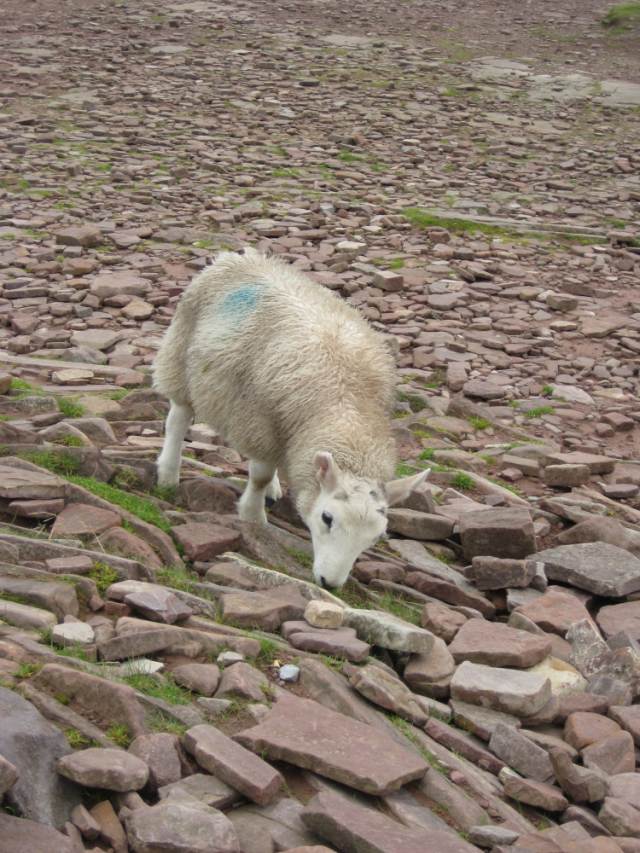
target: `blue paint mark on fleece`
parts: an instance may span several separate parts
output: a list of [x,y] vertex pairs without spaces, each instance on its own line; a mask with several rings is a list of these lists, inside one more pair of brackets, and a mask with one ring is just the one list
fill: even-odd
[[260,298],[263,285],[258,282],[244,285],[237,289],[227,294],[223,299],[221,305],[222,313],[229,317],[240,321],[247,318],[256,308]]

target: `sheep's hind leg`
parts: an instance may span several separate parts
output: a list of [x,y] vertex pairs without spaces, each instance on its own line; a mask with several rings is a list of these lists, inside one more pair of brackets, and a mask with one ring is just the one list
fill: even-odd
[[157,478],[159,486],[177,486],[179,482],[182,445],[187,431],[193,420],[193,412],[190,406],[172,402],[165,426],[165,435],[163,447],[157,461]]
[[266,506],[270,507],[281,498],[282,498],[283,494],[277,471],[276,470],[271,481],[267,487],[265,493]]
[[265,499],[268,489],[277,475],[274,467],[270,464],[254,460],[250,460],[249,465],[249,479],[246,487],[238,503],[238,512],[241,520],[266,525],[267,519],[265,508]]

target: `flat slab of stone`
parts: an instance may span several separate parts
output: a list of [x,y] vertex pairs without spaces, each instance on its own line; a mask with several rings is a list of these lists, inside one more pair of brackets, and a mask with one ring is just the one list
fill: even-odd
[[615,460],[604,456],[586,453],[579,451],[550,454],[545,458],[545,465],[586,465],[591,475],[612,473],[615,465]]
[[522,734],[514,727],[500,723],[496,726],[489,742],[489,749],[507,765],[525,777],[541,782],[545,782],[553,778],[553,769],[547,751]]
[[241,801],[243,796],[237,791],[216,777],[209,774],[196,773],[159,788],[158,795],[161,800],[170,796],[186,794],[213,808],[226,809]]
[[534,598],[531,602],[518,606],[514,612],[523,615],[544,630],[564,637],[571,625],[589,618],[589,613],[579,599],[569,591],[565,591],[559,588],[553,588]]
[[543,676],[526,672],[477,664],[466,661],[458,667],[452,678],[450,686],[452,698],[512,714],[519,717],[527,717],[539,712],[551,699],[551,685],[548,679]]
[[282,760],[314,772],[366,793],[383,795],[423,776],[429,767],[421,757],[398,744],[388,735],[354,719],[333,711],[311,700],[298,698],[290,694],[281,694],[269,713],[259,725],[236,734],[234,738],[260,755],[265,753],[270,760]]
[[112,724],[120,723],[126,725],[132,737],[145,734],[144,713],[136,698],[135,691],[130,686],[105,679],[58,664],[47,664],[31,680],[33,686],[52,695],[62,696],[71,707],[94,722],[106,731]]
[[283,783],[282,776],[266,762],[224,734],[213,726],[204,724],[193,727],[186,732],[184,739],[184,746],[194,757],[199,765],[212,774],[259,805],[266,805],[277,796]]
[[302,619],[308,601],[294,584],[284,584],[265,591],[240,591],[236,593],[225,593],[220,598],[222,616],[237,626],[252,628],[259,628],[269,631],[276,631],[284,621]]
[[189,796],[179,798],[171,797],[163,800],[151,807],[142,807],[130,811],[125,819],[128,839],[132,849],[141,853],[150,853],[150,851],[171,851],[171,853],[240,853],[240,846],[236,832],[230,820],[221,812]]
[[26,499],[47,499],[64,498],[68,491],[68,483],[60,477],[45,471],[38,471],[11,467],[7,465],[0,465],[0,497],[7,500]]
[[345,610],[344,625],[354,628],[359,638],[369,644],[392,650],[419,653],[425,653],[430,650],[435,637],[428,631],[412,625],[389,613],[373,610],[349,608]]
[[70,584],[59,581],[38,580],[34,578],[19,577],[13,574],[0,574],[0,593],[17,597],[29,604],[48,610],[55,614],[59,619],[63,619],[66,615],[77,616],[79,612],[79,604],[75,587]]
[[[370,652],[370,645],[357,638],[355,629],[346,627],[335,629],[314,629],[305,621],[295,620],[284,622],[281,628],[282,634],[294,648],[310,651],[314,651],[356,662],[365,661]],[[342,618],[343,611],[339,612]]]
[[154,584],[144,584],[138,589],[125,595],[124,602],[145,616],[148,620],[169,624],[188,618],[193,612],[192,608],[187,605],[170,590],[165,587]]
[[52,529],[52,536],[56,538],[77,538],[97,536],[109,529],[121,525],[121,516],[117,512],[87,504],[79,503],[69,503],[57,517]]
[[[31,703],[14,691],[0,686],[0,754],[14,769],[18,776],[17,781],[10,769],[5,769],[9,789],[5,800],[15,807],[25,818],[44,824],[62,827],[73,809],[80,801],[80,791],[71,783],[57,775],[56,768],[59,759],[72,753],[62,732],[42,715]],[[31,847],[8,847],[7,850],[27,850],[31,853]],[[6,836],[0,834],[0,850],[6,842]],[[0,820],[9,817],[0,811]]]
[[640,590],[640,560],[621,548],[602,542],[587,542],[560,546],[535,553],[535,560],[542,563],[547,578],[569,584],[597,595],[608,597],[622,597]]
[[172,533],[175,539],[184,549],[185,556],[189,559],[195,561],[209,561],[222,554],[237,547],[240,541],[240,534],[235,530],[219,525],[196,522],[188,522],[172,528]]
[[533,524],[529,510],[523,507],[506,507],[469,512],[462,515],[459,524],[459,532],[464,552],[465,559],[470,560],[477,556],[491,556],[510,559],[520,559],[534,552],[536,546]]
[[507,775],[503,780],[504,793],[516,801],[551,812],[562,812],[569,806],[569,802],[559,789],[550,784],[529,779],[523,779],[513,775]]
[[552,643],[548,637],[512,628],[504,624],[480,619],[469,619],[460,629],[449,647],[450,652],[458,664],[466,660],[476,663],[498,666],[521,668],[528,668],[540,662],[551,653]]
[[611,706],[609,710],[610,717],[631,734],[636,745],[640,747],[640,707],[638,704],[629,706]]
[[10,853],[54,853],[73,853],[77,850],[68,836],[63,834],[52,827],[35,821],[10,815],[0,811],[0,848]]
[[640,600],[611,605],[600,608],[596,617],[596,621],[602,632],[607,639],[623,631],[636,640],[640,640]]
[[350,684],[362,695],[374,704],[413,722],[418,726],[423,725],[427,719],[427,715],[415,699],[412,693],[401,680],[384,669],[378,666],[370,664],[363,667],[356,668],[349,678]]
[[58,762],[57,769],[60,774],[83,786],[122,792],[139,790],[146,784],[149,774],[149,769],[146,763],[136,756],[119,749],[88,748],[63,757]]
[[353,853],[424,853],[430,851],[441,853],[477,853],[477,849],[453,833],[414,826],[407,827],[385,816],[381,812],[367,807],[334,793],[322,792],[314,797],[307,805],[301,815],[305,825],[337,850]]

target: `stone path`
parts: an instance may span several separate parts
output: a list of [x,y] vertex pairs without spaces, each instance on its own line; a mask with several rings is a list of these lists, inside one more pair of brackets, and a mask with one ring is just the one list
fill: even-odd
[[[634,853],[640,849],[640,799],[635,771],[640,735],[640,426],[638,356],[640,349],[640,66],[631,33],[604,33],[598,4],[568,0],[557,9],[507,4],[407,4],[402,13],[378,4],[285,4],[174,2],[48,4],[11,4],[0,29],[0,339],[0,833],[9,850],[191,853],[409,849]],[[247,464],[206,425],[194,424],[186,437],[181,484],[174,493],[155,488],[155,465],[168,404],[149,388],[149,368],[184,286],[217,250],[247,244],[278,254],[348,300],[391,339],[400,369],[394,424],[402,474],[432,467],[427,487],[389,514],[389,541],[360,557],[350,581],[335,597],[310,583],[310,542],[286,495],[272,508],[266,532],[240,524],[234,509]]]

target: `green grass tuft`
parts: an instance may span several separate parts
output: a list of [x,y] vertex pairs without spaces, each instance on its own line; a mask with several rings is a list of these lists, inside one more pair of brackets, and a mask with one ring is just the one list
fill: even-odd
[[83,406],[71,398],[63,398],[58,399],[58,406],[61,413],[67,418],[77,418],[81,417],[85,414],[85,410]]
[[602,24],[607,27],[621,29],[628,29],[634,24],[640,24],[640,2],[629,2],[618,4],[612,7],[601,20]]
[[177,720],[171,718],[159,711],[155,711],[147,715],[146,722],[148,729],[152,732],[158,732],[174,734],[180,737],[184,736],[189,727],[185,724]]
[[107,737],[111,739],[116,744],[126,749],[130,744],[133,739],[131,732],[126,724],[113,724],[107,729],[106,733]]
[[553,414],[555,410],[553,406],[549,405],[535,407],[525,412],[524,411],[524,416],[529,419],[534,419],[549,414]]
[[463,472],[457,472],[452,479],[451,485],[455,488],[461,491],[468,491],[473,489],[475,485],[473,478],[469,475]]
[[430,213],[422,208],[410,207],[403,210],[403,217],[416,228],[425,229],[432,227],[438,227],[457,234],[472,234],[480,233],[490,236],[513,236],[513,232],[506,228],[456,217],[444,217]]
[[302,550],[291,547],[287,547],[286,549],[290,556],[304,567],[310,570],[313,566],[313,557]]
[[158,582],[172,588],[193,594],[203,595],[196,590],[195,583],[201,580],[196,573],[179,566],[172,566],[159,569],[156,573],[156,578]]
[[41,670],[43,664],[37,663],[33,663],[25,662],[20,665],[16,673],[16,678],[23,679],[30,678]]
[[473,428],[478,431],[487,429],[491,427],[491,423],[488,419],[478,416],[469,416],[468,421]]
[[79,476],[75,475],[67,477],[72,483],[81,486],[97,496],[124,509],[144,521],[157,527],[167,533],[171,531],[171,525],[164,515],[152,500],[123,490],[90,477]]
[[61,437],[54,442],[69,447],[81,447],[85,445],[80,436],[69,434]]
[[65,730],[65,735],[69,744],[72,749],[83,749],[91,747],[97,747],[101,745],[98,742],[85,736],[81,732],[74,728]]
[[96,584],[99,594],[103,596],[108,588],[121,579],[117,571],[107,564],[103,562],[95,562],[92,569],[88,572],[88,577],[92,579]]
[[155,698],[161,699],[170,704],[177,705],[183,705],[190,704],[191,696],[190,692],[176,684],[170,676],[160,677],[142,673],[125,676],[123,680],[130,686],[139,692]]
[[22,458],[48,470],[58,475],[68,478],[76,474],[79,469],[80,463],[74,456],[64,451],[50,450],[31,450],[18,453]]

